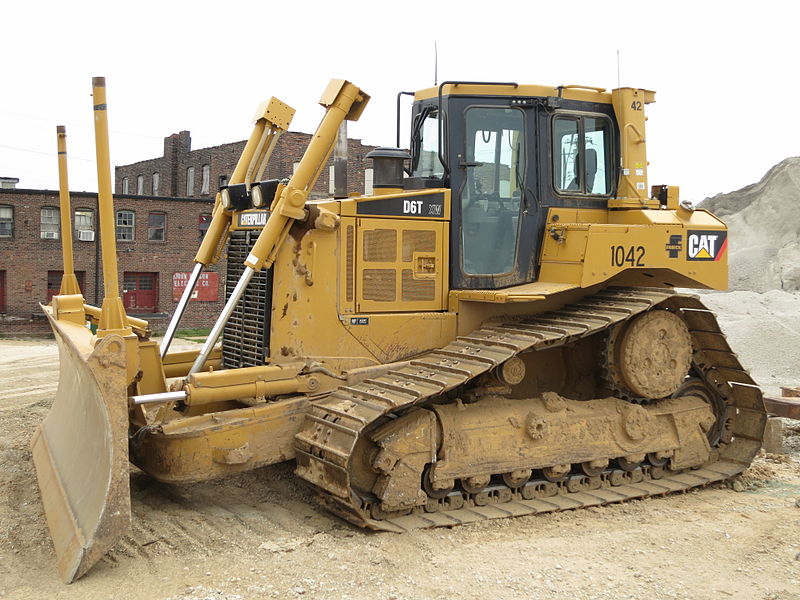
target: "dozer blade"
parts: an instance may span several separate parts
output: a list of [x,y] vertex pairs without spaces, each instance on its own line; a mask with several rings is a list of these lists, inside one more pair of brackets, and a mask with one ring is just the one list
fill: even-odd
[[64,582],[71,583],[88,571],[119,538],[128,532],[131,522],[128,456],[128,420],[124,339],[116,335],[107,335],[93,346],[94,336],[80,324],[54,319],[49,308],[44,307],[59,346],[60,362],[59,386],[51,410],[33,436],[32,452],[42,499],[57,558],[59,573]]

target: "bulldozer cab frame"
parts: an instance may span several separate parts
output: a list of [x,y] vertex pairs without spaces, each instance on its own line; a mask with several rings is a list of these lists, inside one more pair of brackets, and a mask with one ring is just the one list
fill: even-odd
[[439,87],[437,97],[416,100],[412,106],[411,167],[407,188],[445,187],[452,189],[450,288],[455,289],[496,289],[537,281],[539,256],[549,209],[555,207],[606,209],[617,190],[621,151],[617,119],[612,103],[604,102],[522,94],[517,84],[446,82]]

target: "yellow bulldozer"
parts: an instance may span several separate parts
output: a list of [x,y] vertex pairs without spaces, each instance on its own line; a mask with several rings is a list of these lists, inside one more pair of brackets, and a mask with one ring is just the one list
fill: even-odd
[[[727,288],[727,230],[719,219],[680,200],[677,186],[648,186],[644,110],[656,95],[645,89],[523,85],[507,82],[448,81],[413,94],[409,147],[373,150],[374,188],[370,194],[311,200],[311,191],[334,150],[344,120],[357,121],[370,97],[350,81],[332,79],[319,101],[326,111],[301,161],[287,180],[261,179],[280,133],[287,130],[295,110],[274,98],[259,106],[252,133],[229,183],[217,193],[211,223],[196,255],[194,269],[161,344],[151,339],[149,323],[126,315],[119,296],[108,146],[105,80],[96,77],[93,90],[105,296],[101,307],[87,306],[72,272],[64,132],[59,130],[65,275],[60,294],[44,307],[60,350],[60,381],[52,409],[33,437],[33,458],[62,579],[68,583],[83,575],[131,527],[129,461],[160,482],[197,482],[291,460],[325,507],[356,525],[393,532],[577,508],[684,490],[731,478],[747,468],[760,447],[766,419],[760,390],[729,347],[712,312],[678,288]],[[205,266],[227,259],[226,303],[202,348],[188,352],[168,352],[179,321]]]

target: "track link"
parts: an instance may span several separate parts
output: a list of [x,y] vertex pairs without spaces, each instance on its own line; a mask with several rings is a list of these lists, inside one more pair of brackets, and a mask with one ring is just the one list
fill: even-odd
[[[395,531],[470,523],[480,520],[573,509],[686,490],[733,477],[748,466],[759,449],[766,420],[761,391],[733,354],[713,315],[697,298],[662,289],[609,288],[559,310],[484,327],[411,361],[409,365],[355,385],[339,388],[313,404],[296,439],[297,474],[315,487],[329,510],[360,526]],[[532,481],[515,490],[504,485],[491,485],[477,495],[455,490],[440,500],[429,499],[426,505],[403,513],[381,513],[374,498],[360,496],[351,485],[349,469],[359,437],[376,425],[410,408],[426,404],[488,372],[519,353],[565,345],[596,334],[655,307],[669,309],[684,318],[692,336],[694,370],[725,400],[726,412],[722,436],[710,462],[702,468],[676,473],[647,465],[630,472],[608,470],[595,477],[573,476],[559,483]]]

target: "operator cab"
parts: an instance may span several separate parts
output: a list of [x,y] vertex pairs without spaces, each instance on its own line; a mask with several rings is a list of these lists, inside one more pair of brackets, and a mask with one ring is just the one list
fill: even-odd
[[607,208],[608,200],[614,196],[619,170],[619,145],[615,115],[607,94],[596,93],[600,101],[594,102],[564,98],[563,89],[509,84],[446,82],[439,87],[417,92],[412,110],[410,177],[406,180],[405,188],[450,187],[452,194],[450,249],[451,262],[450,289],[495,289],[536,281],[539,253],[548,211],[552,207]]

